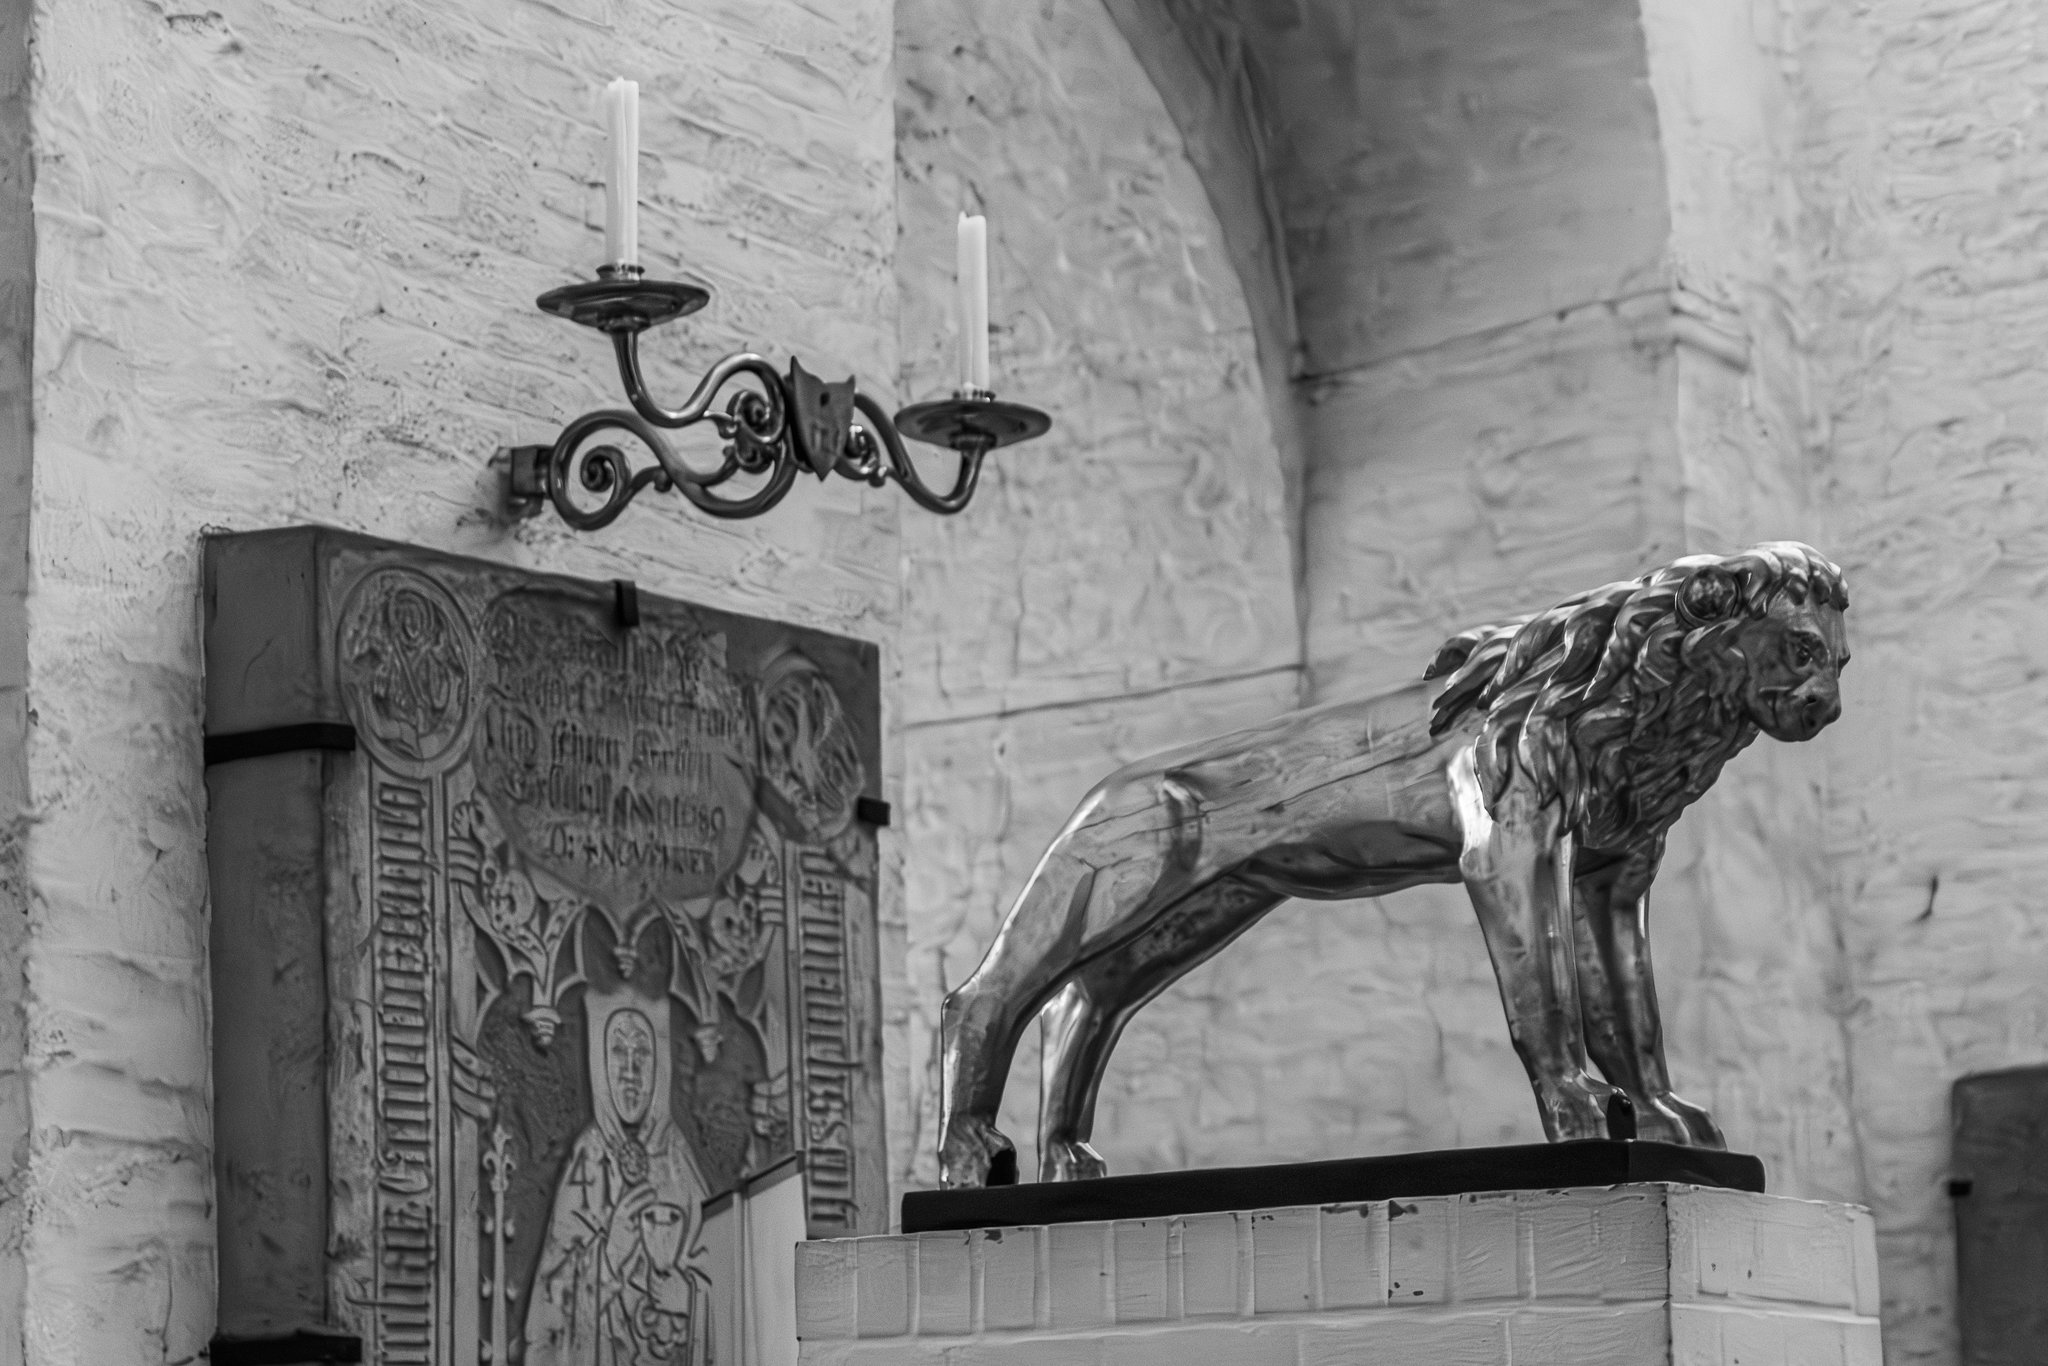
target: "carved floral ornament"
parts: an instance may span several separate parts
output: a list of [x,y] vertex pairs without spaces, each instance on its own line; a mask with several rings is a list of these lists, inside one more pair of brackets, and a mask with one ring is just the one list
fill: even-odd
[[345,686],[359,730],[404,766],[436,765],[451,755],[466,738],[475,685],[471,675],[474,646],[466,621],[447,592],[429,578],[407,569],[374,570],[352,591],[340,642],[346,663]]
[[[684,951],[673,956],[672,991],[689,1005],[698,1021],[717,1021],[721,995],[738,1011],[739,982],[770,951],[778,926],[763,915],[763,894],[780,891],[782,869],[758,834],[748,840],[747,855],[711,896],[675,902],[648,900],[622,914],[565,886],[542,870],[530,869],[504,836],[486,802],[473,799],[458,806],[451,816],[450,879],[462,911],[505,957],[508,980],[525,978],[533,1005],[522,1015],[537,1046],[547,1049],[561,1022],[560,1003],[569,990],[590,980],[580,962],[582,938],[578,932],[586,916],[601,916],[609,929],[619,977],[630,979],[637,969],[637,946],[649,925],[665,924]],[[696,1041],[705,1062],[717,1061],[718,1033],[715,1024],[699,1024]]]

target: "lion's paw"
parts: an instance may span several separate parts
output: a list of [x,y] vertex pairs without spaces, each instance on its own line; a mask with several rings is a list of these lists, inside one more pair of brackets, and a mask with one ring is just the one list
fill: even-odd
[[1017,1164],[1014,1144],[988,1121],[977,1117],[959,1116],[948,1127],[940,1151],[941,1185],[946,1188],[977,1188],[986,1186],[1016,1184]]
[[1548,1139],[1553,1142],[1605,1138],[1608,1134],[1608,1109],[1610,1097],[1619,1094],[1617,1089],[1582,1073],[1578,1076],[1562,1078],[1539,1090],[1538,1101]]
[[1638,1101],[1640,1115],[1646,1105],[1657,1121],[1655,1133],[1649,1123],[1642,1126],[1642,1137],[1659,1139],[1675,1144],[1721,1150],[1726,1148],[1725,1139],[1708,1111],[1669,1092]]
[[1040,1180],[1046,1182],[1097,1179],[1107,1175],[1106,1161],[1087,1143],[1077,1140],[1055,1140],[1047,1143],[1041,1154]]

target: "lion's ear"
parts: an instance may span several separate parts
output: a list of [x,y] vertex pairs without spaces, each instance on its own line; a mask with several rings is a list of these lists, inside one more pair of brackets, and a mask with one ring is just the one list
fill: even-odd
[[1677,591],[1675,604],[1677,615],[1689,627],[1699,627],[1727,620],[1738,610],[1742,597],[1740,586],[1732,574],[1716,566],[1702,566],[1691,573]]

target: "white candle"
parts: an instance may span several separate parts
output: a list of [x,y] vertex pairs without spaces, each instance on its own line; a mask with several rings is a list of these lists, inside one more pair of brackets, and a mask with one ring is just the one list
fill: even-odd
[[615,78],[606,88],[604,100],[608,133],[609,156],[606,181],[606,258],[613,265],[634,266],[638,264],[637,202],[638,122],[638,82]]
[[957,282],[961,330],[960,387],[965,391],[989,392],[990,388],[987,243],[986,218],[963,213],[959,216],[957,232]]

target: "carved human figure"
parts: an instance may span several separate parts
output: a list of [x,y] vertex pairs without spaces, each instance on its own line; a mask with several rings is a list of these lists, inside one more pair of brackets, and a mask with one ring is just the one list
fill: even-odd
[[1410,686],[1314,709],[1131,764],[1092,789],[1039,862],[977,970],[944,1001],[941,1169],[948,1186],[1014,1179],[1014,1150],[993,1124],[1019,1032],[1043,1011],[1045,1047],[1040,1129],[1042,1180],[1103,1175],[1090,1139],[1098,1084],[1127,1020],[1173,981],[1223,948],[1282,900],[1376,897],[1426,882],[1464,883],[1495,970],[1512,1042],[1531,1081],[1544,1129],[1552,1140],[1599,1137],[1625,1094],[1643,1137],[1717,1148],[1724,1139],[1708,1112],[1674,1094],[1666,1065],[1647,940],[1647,899],[1670,826],[1759,732],[1787,742],[1810,739],[1840,714],[1839,671],[1847,661],[1842,572],[1807,545],[1776,541],[1730,557],[1700,555],[1569,599],[1546,612],[1458,634]]
[[576,1138],[562,1170],[528,1305],[525,1327],[526,1366],[709,1366],[713,1360],[708,1275],[700,1239],[706,1185],[670,1110],[671,1072],[668,998],[591,990],[584,996],[594,1121]]

